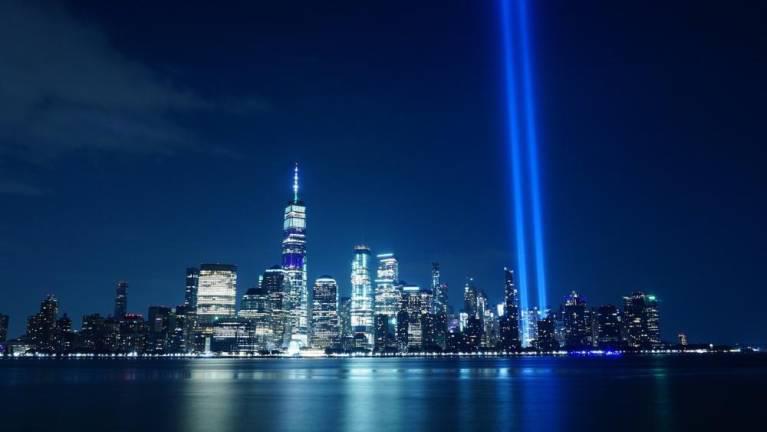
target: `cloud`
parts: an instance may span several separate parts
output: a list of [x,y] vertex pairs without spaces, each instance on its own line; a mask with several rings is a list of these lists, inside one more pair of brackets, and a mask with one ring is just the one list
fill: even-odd
[[0,195],[12,195],[30,197],[41,196],[46,192],[41,189],[35,186],[27,184],[14,181],[0,181]]
[[0,131],[0,155],[9,153],[31,157],[49,157],[75,150],[91,150],[154,153],[170,153],[196,146],[194,132],[178,122],[179,115],[202,111],[219,110],[233,114],[268,109],[266,103],[255,98],[227,103],[227,109],[221,109],[223,104],[203,98],[193,91],[181,88],[160,76],[147,66],[129,58],[112,47],[103,31],[80,22],[65,10],[47,3],[43,6],[35,1],[0,1]]

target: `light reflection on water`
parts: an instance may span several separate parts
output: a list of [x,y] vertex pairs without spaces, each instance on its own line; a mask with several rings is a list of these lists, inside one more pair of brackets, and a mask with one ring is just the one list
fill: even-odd
[[[767,363],[763,357],[746,360],[674,358],[601,358],[597,359],[564,358],[470,359],[336,359],[244,360],[238,359],[164,360],[44,360],[0,361],[0,416],[3,420],[3,430],[94,430],[108,426],[109,430],[218,431],[349,431],[448,430],[452,431],[581,430],[679,430],[698,420],[707,427],[718,424],[728,425],[733,418],[745,421],[761,412],[751,405],[762,399],[744,396],[762,390],[767,383]],[[731,411],[725,419],[710,418],[724,405]]]

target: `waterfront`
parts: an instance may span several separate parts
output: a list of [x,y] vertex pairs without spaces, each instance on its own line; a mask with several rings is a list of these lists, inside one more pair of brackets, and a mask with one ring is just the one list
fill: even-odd
[[764,421],[763,393],[767,387],[767,355],[735,355],[642,356],[610,358],[540,357],[469,359],[367,358],[317,359],[73,360],[9,359],[0,361],[0,411],[4,430],[55,430],[208,431],[281,430],[348,431],[443,430],[681,430],[695,427],[709,430]]

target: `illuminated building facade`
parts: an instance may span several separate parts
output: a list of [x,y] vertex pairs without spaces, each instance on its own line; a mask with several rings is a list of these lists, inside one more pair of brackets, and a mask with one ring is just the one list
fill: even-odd
[[171,308],[163,306],[150,306],[148,310],[147,333],[147,343],[144,351],[150,353],[161,354],[170,352],[170,347],[171,335],[175,325],[175,315]]
[[173,353],[188,353],[194,351],[194,332],[196,315],[192,306],[183,305],[175,306],[174,313],[174,318],[169,350]]
[[147,334],[145,321],[142,315],[130,313],[125,315],[119,322],[118,341],[118,352],[123,353],[143,353],[146,347]]
[[269,294],[269,303],[272,339],[272,346],[276,349],[287,347],[290,340],[290,315],[288,289],[285,273],[281,266],[277,265],[266,270],[260,278],[259,283],[259,288]]
[[395,340],[397,317],[401,303],[401,287],[399,283],[399,268],[397,258],[391,253],[377,254],[378,265],[375,282],[376,286],[375,292],[374,317],[374,350],[378,352],[392,351],[396,345]]
[[401,296],[400,289],[398,285],[399,277],[398,261],[394,255],[390,253],[386,253],[377,255],[378,263],[378,267],[375,281],[376,285],[375,294],[375,315],[382,315],[390,317],[395,317],[399,309]]
[[429,343],[429,335],[424,339],[424,330],[428,331],[431,324],[424,322],[429,319],[432,302],[432,292],[413,285],[404,285],[402,289],[401,305],[397,320],[397,335],[398,347],[401,352],[421,352],[424,348],[424,342]]
[[237,273],[236,266],[224,264],[201,264],[199,273],[197,297],[197,316],[201,323],[210,323],[222,318],[230,318],[235,316]]
[[538,321],[540,321],[540,313],[537,307],[521,311],[520,321],[521,321],[520,329],[521,333],[521,341],[522,347],[526,348],[535,346],[535,342],[537,338],[538,328]]
[[41,303],[39,312],[29,318],[27,325],[27,334],[30,340],[30,343],[35,350],[39,352],[52,352],[56,351],[56,322],[58,318],[58,300],[53,296],[49,294]]
[[313,288],[312,327],[312,339],[311,344],[314,348],[321,349],[328,349],[338,344],[339,337],[338,294],[338,286],[336,280],[329,276],[325,275],[316,280]]
[[619,309],[613,305],[602,305],[597,308],[595,320],[596,334],[596,343],[597,347],[605,349],[613,349],[622,347],[622,335],[621,337],[622,327],[621,314]]
[[642,292],[634,292],[630,296],[624,297],[624,310],[626,339],[629,346],[633,348],[651,349],[659,347],[661,343],[658,304],[656,297],[653,295],[648,295]]
[[591,322],[585,299],[573,290],[570,295],[566,296],[562,308],[562,317],[564,328],[564,344],[566,349],[581,349],[588,348],[591,344]]
[[536,344],[536,348],[539,350],[548,352],[558,350],[560,345],[556,337],[556,320],[552,313],[548,313],[545,317],[538,322],[537,331],[538,329]]
[[476,287],[475,287],[473,278],[468,278],[465,285],[464,290],[464,312],[472,316],[477,316],[477,298],[478,292]]
[[371,254],[370,249],[364,245],[359,245],[354,248],[354,258],[352,262],[351,283],[352,287],[351,304],[351,325],[354,336],[363,335],[367,341],[367,348],[373,348],[374,339],[374,314],[373,305],[374,299],[370,274]]
[[289,325],[291,337],[300,347],[308,347],[309,327],[309,298],[306,257],[306,207],[298,196],[299,186],[298,167],[297,163],[294,170],[293,185],[293,198],[284,209],[282,252],[282,268],[284,272],[288,295],[289,315]]
[[261,285],[260,287],[248,289],[241,299],[240,308],[238,316],[249,321],[252,327],[254,340],[253,342],[258,350],[266,350],[273,349],[275,345],[274,340],[272,316],[272,299],[269,291]]
[[116,292],[114,310],[114,317],[119,320],[125,316],[127,312],[127,295],[128,283],[125,281],[120,281],[117,283]]
[[432,270],[431,277],[432,275],[431,287],[433,294],[433,312],[438,313],[442,312],[447,315],[448,311],[448,285],[441,281],[440,265],[435,261],[432,265]]
[[500,331],[501,347],[505,350],[516,350],[521,347],[519,322],[520,324],[520,313],[519,292],[515,284],[514,273],[512,269],[504,268],[504,305],[503,307],[504,315],[501,319],[500,326]]
[[197,302],[197,296],[199,273],[199,269],[195,267],[191,267],[186,269],[185,287],[184,306],[192,309],[196,308]]

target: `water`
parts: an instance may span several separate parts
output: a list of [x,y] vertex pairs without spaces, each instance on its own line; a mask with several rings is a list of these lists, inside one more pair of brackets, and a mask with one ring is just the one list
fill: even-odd
[[737,426],[756,425],[767,420],[767,357],[758,355],[594,358],[432,359],[281,359],[259,360],[219,359],[174,360],[0,360],[0,431],[87,431],[382,431],[649,430],[658,431],[730,429]]

